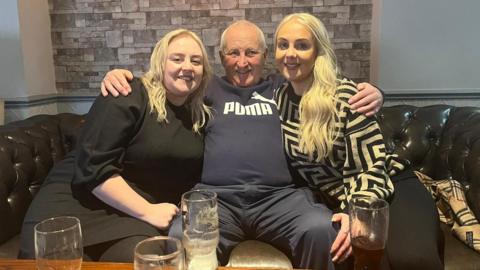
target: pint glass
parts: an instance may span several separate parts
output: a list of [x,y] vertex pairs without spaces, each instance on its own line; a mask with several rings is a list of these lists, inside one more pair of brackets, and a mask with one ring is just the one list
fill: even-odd
[[379,270],[381,259],[383,255],[387,239],[388,232],[389,212],[389,206],[387,202],[381,199],[365,197],[351,199],[349,206],[350,214],[349,213],[351,242],[355,259],[355,270]]
[[218,265],[216,254],[216,250],[219,240],[217,204],[217,197],[215,192],[204,190],[193,190],[183,194],[181,203],[183,234],[182,242],[186,252],[187,269],[192,270],[215,270]]
[[134,270],[184,270],[184,255],[182,246],[179,239],[162,236],[155,237],[152,237],[139,242],[134,249]]
[[80,270],[81,268],[83,252],[82,237],[80,222],[76,217],[62,216],[59,217],[49,218],[35,225],[34,230],[35,253],[37,269],[40,270],[49,270],[53,269],[62,270]]

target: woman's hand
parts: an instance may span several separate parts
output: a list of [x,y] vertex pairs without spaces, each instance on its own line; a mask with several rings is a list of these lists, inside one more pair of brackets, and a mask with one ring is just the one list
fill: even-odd
[[160,229],[164,229],[168,228],[175,215],[180,211],[177,206],[173,204],[167,203],[160,203],[158,204],[152,204],[147,208],[145,212],[140,218],[142,220]]
[[332,222],[340,222],[341,226],[336,238],[331,248],[331,254],[333,258],[332,261],[337,262],[342,262],[351,255],[352,251],[350,235],[349,224],[349,215],[342,213],[337,213],[332,216]]
[[360,91],[349,99],[349,104],[351,105],[351,109],[364,114],[367,116],[371,116],[378,112],[381,108],[383,104],[383,95],[381,91],[372,85],[368,83],[359,83],[356,88]]
[[115,69],[108,72],[105,76],[101,83],[101,92],[103,96],[107,96],[109,93],[116,97],[119,93],[125,96],[129,94],[132,91],[128,82],[133,79],[133,75],[130,71],[123,69]]

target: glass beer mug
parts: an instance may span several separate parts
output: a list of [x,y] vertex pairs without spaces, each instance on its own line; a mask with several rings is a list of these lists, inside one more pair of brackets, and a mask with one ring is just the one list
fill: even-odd
[[219,232],[217,206],[217,196],[215,192],[206,190],[193,190],[183,194],[181,202],[183,234],[182,243],[186,251],[186,257],[187,269],[192,270],[215,270],[218,265],[216,250],[219,240]]
[[354,198],[350,201],[349,208],[350,231],[352,247],[355,259],[355,270],[379,270],[387,239],[389,220],[389,205],[385,200],[368,197],[363,197],[359,198]]

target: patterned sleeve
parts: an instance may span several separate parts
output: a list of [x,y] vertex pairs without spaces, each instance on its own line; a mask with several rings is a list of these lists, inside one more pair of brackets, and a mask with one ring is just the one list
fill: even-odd
[[[351,110],[347,100],[358,91],[357,90],[354,83],[343,79],[337,90],[338,105],[341,128],[343,130],[345,147],[345,160],[342,173],[347,200],[348,202],[352,197],[367,196],[380,198],[388,200],[393,193],[393,185],[386,170],[386,150],[381,131],[379,125],[374,117],[367,117],[360,113]],[[341,207],[344,208],[346,203],[344,200]]]

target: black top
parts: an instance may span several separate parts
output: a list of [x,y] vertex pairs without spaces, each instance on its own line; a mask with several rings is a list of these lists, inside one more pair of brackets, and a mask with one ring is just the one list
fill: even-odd
[[158,203],[165,202],[177,203],[182,193],[189,190],[200,178],[203,155],[203,136],[193,133],[190,112],[183,106],[177,107],[167,102],[166,106],[168,123],[160,123],[156,120],[157,114],[151,113],[147,93],[140,81],[136,79],[131,83],[133,91],[128,97],[100,97],[96,99],[89,112],[75,151],[71,152],[64,160],[55,165],[31,204],[24,221],[21,239],[21,257],[26,258],[34,258],[33,226],[42,220],[51,217],[63,215],[75,216],[80,219],[83,233],[83,244],[87,246],[135,235],[150,236],[160,235],[159,231],[151,225],[132,217],[109,206],[94,196],[91,192],[94,188],[114,174],[120,174],[132,188],[149,201]]
[[92,106],[81,134],[77,148],[75,175],[72,185],[75,195],[82,194],[85,190],[89,193],[99,184],[115,174],[119,174],[139,193],[152,202],[178,202],[181,194],[200,179],[201,165],[203,154],[203,137],[192,132],[192,126],[191,115],[185,106],[176,106],[168,102],[166,107],[168,123],[161,123],[156,120],[157,114],[151,113],[147,93],[140,80],[136,79],[132,83],[133,92],[127,97],[114,97],[110,96],[98,98]]

